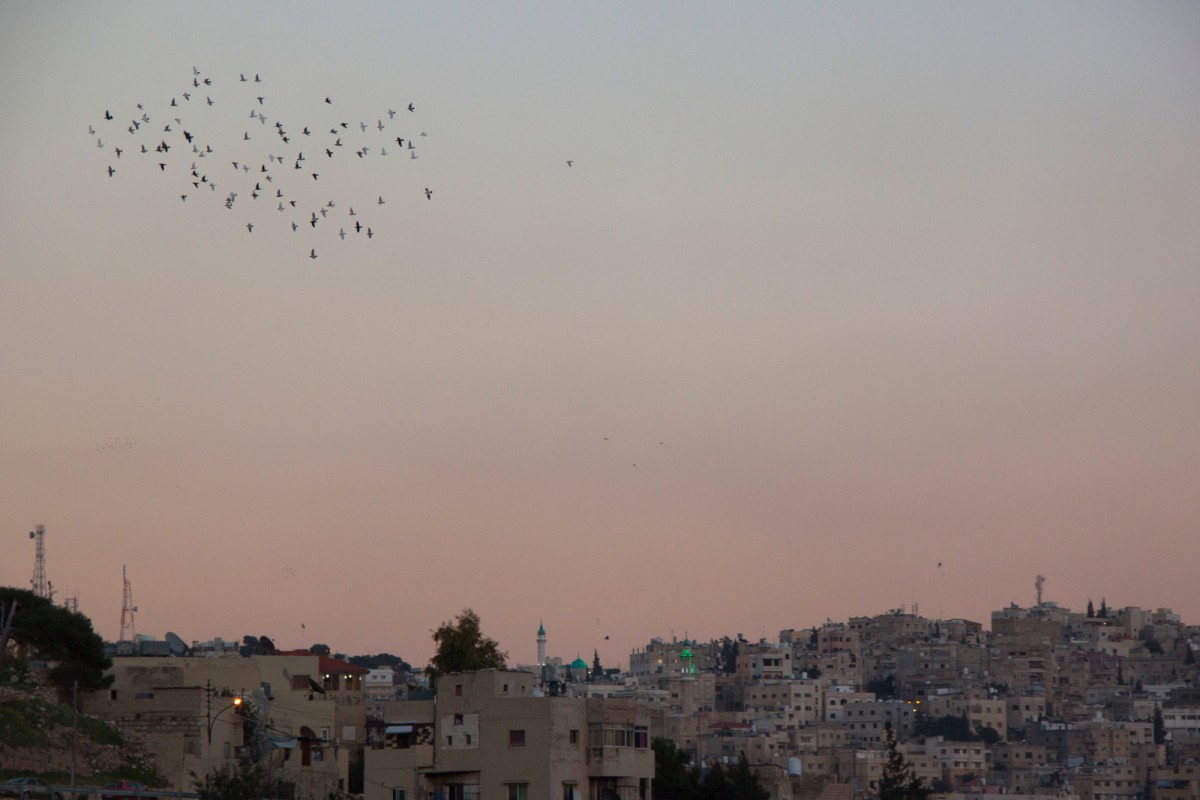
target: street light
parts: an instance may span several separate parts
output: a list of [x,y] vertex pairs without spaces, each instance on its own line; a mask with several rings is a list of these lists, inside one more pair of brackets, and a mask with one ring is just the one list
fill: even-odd
[[218,710],[216,714],[212,714],[212,697],[215,692],[211,685],[211,680],[206,680],[206,703],[207,737],[205,784],[207,788],[211,773],[211,758],[213,729],[221,714],[232,708],[239,708],[243,702],[241,694],[235,696],[230,704]]

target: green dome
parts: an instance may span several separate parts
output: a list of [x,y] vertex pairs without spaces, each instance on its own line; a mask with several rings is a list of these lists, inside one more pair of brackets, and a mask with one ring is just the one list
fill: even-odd
[[577,658],[570,665],[571,669],[582,669],[586,670],[588,667],[587,663],[581,658]]

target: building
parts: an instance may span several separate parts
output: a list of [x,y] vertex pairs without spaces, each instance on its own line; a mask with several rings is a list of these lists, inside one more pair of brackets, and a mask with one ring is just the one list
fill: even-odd
[[364,758],[365,800],[587,800],[649,800],[655,759],[650,746],[651,705],[630,699],[545,696],[532,673],[491,669],[476,672],[452,673],[439,677],[435,701],[398,702],[385,705],[383,722],[372,731]]

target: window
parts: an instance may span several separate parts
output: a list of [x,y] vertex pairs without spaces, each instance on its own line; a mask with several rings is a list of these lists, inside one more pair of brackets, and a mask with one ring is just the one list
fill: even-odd
[[579,732],[576,728],[569,731],[569,744],[578,744],[579,740]]
[[507,785],[507,800],[528,800],[528,783],[512,783]]
[[562,800],[578,800],[579,796],[577,785],[573,782],[564,782],[563,787]]
[[463,713],[454,713],[454,723],[452,724],[458,725],[462,725],[464,721]]
[[406,790],[402,788],[392,788],[392,800],[406,800]]
[[[525,744],[525,730],[521,729],[513,729],[509,731],[509,747],[523,747]],[[512,784],[509,786],[522,785],[527,785],[525,784]]]
[[447,735],[446,739],[446,743],[448,747],[453,745],[453,735]]
[[472,743],[472,735],[470,734],[465,734],[465,744],[467,745],[471,745]]
[[462,684],[455,684],[455,696],[462,696],[463,692],[463,688]]

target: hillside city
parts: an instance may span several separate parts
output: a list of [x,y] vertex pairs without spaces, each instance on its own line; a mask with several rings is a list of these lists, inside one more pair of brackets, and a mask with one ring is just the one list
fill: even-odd
[[191,791],[196,779],[250,760],[266,766],[279,797],[320,798],[362,793],[364,800],[643,800],[667,796],[655,762],[663,748],[701,767],[746,763],[772,800],[857,800],[875,797],[891,746],[936,795],[973,800],[992,795],[1110,800],[1200,800],[1200,626],[1186,624],[1171,609],[1112,608],[1104,601],[1077,612],[1048,601],[992,611],[990,625],[963,619],[928,619],[903,608],[809,628],[781,630],[775,640],[654,638],[630,654],[628,671],[547,655],[552,632],[536,630],[537,663],[437,674],[413,669],[397,657],[351,660],[324,647],[279,652],[266,637],[191,642],[143,637],[109,646],[111,684],[80,697],[80,708],[140,744],[154,770],[171,789]]

